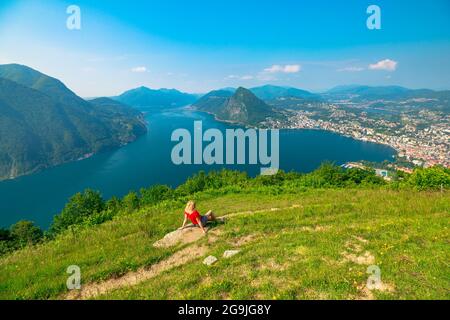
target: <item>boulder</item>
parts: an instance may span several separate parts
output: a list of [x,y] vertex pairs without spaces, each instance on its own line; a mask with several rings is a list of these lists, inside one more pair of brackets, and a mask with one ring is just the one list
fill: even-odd
[[161,239],[157,241],[153,244],[154,247],[161,248],[173,247],[179,244],[188,244],[196,241],[203,237],[204,235],[201,229],[192,225],[189,225],[183,229],[179,229],[174,231],[167,234]]

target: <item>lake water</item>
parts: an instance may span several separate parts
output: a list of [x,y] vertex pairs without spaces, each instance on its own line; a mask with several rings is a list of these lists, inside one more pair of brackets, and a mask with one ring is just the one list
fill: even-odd
[[[211,115],[181,109],[157,113],[151,112],[145,116],[149,124],[149,132],[135,142],[115,151],[101,154],[85,160],[66,164],[46,170],[42,172],[12,180],[0,182],[0,226],[6,227],[22,219],[34,221],[43,228],[47,228],[51,222],[54,215],[60,211],[70,196],[87,188],[99,190],[106,199],[114,195],[123,196],[131,190],[136,190],[156,184],[166,184],[176,187],[188,177],[200,170],[207,171],[224,167],[246,171],[253,176],[259,173],[260,165],[223,166],[193,165],[175,166],[171,160],[171,150],[176,143],[170,141],[173,130],[180,128],[192,130],[194,120],[203,120],[203,129],[216,128],[222,131],[233,126],[215,121]],[[378,144],[362,142],[325,131],[311,130],[281,130],[280,135],[280,168],[286,171],[310,172],[327,159],[341,165],[343,162],[360,160],[379,161],[391,159],[395,152],[392,148]]]

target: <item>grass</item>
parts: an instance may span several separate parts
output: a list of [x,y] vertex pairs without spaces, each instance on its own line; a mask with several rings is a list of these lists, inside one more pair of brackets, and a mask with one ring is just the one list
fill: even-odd
[[[207,247],[207,255],[215,255],[220,260],[210,268],[202,264],[202,259],[171,269],[145,282],[115,290],[97,298],[102,299],[356,299],[365,298],[388,299],[450,299],[449,236],[448,226],[450,207],[449,193],[354,189],[322,190],[310,189],[297,193],[274,195],[259,193],[241,193],[222,195],[201,194],[197,196],[200,212],[212,209],[221,215],[243,211],[268,210],[260,213],[233,216],[225,223],[215,227],[219,239],[209,243],[203,239],[198,241]],[[105,280],[161,261],[182,248],[156,249],[151,244],[182,223],[182,206],[167,205],[145,208],[132,214],[116,216],[112,221],[93,227],[66,233],[58,239],[36,247],[30,247],[0,259],[0,299],[58,299],[66,292],[66,267],[77,264],[81,269],[83,283]],[[382,280],[387,290],[367,292],[363,289],[368,277],[366,264],[359,264],[351,261],[367,252],[374,259],[373,264],[380,267]],[[223,251],[233,248],[241,250],[239,254],[229,259],[222,258]],[[274,207],[287,209],[271,212]]]

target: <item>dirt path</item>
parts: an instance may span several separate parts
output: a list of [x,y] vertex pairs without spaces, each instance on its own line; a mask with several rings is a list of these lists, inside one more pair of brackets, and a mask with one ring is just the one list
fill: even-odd
[[119,288],[128,286],[132,286],[152,278],[167,270],[183,265],[205,255],[206,251],[206,247],[200,246],[186,248],[175,253],[168,258],[147,268],[142,268],[137,271],[128,273],[118,278],[113,278],[100,283],[93,283],[82,285],[82,290],[74,290],[68,293],[65,297],[65,299],[72,300],[80,300],[93,298]]

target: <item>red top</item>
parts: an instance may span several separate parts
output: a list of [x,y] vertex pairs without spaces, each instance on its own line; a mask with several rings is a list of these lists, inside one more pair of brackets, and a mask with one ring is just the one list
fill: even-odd
[[198,225],[197,218],[200,219],[201,217],[198,211],[196,210],[195,210],[190,214],[186,212],[185,211],[185,216],[189,218],[194,225]]

